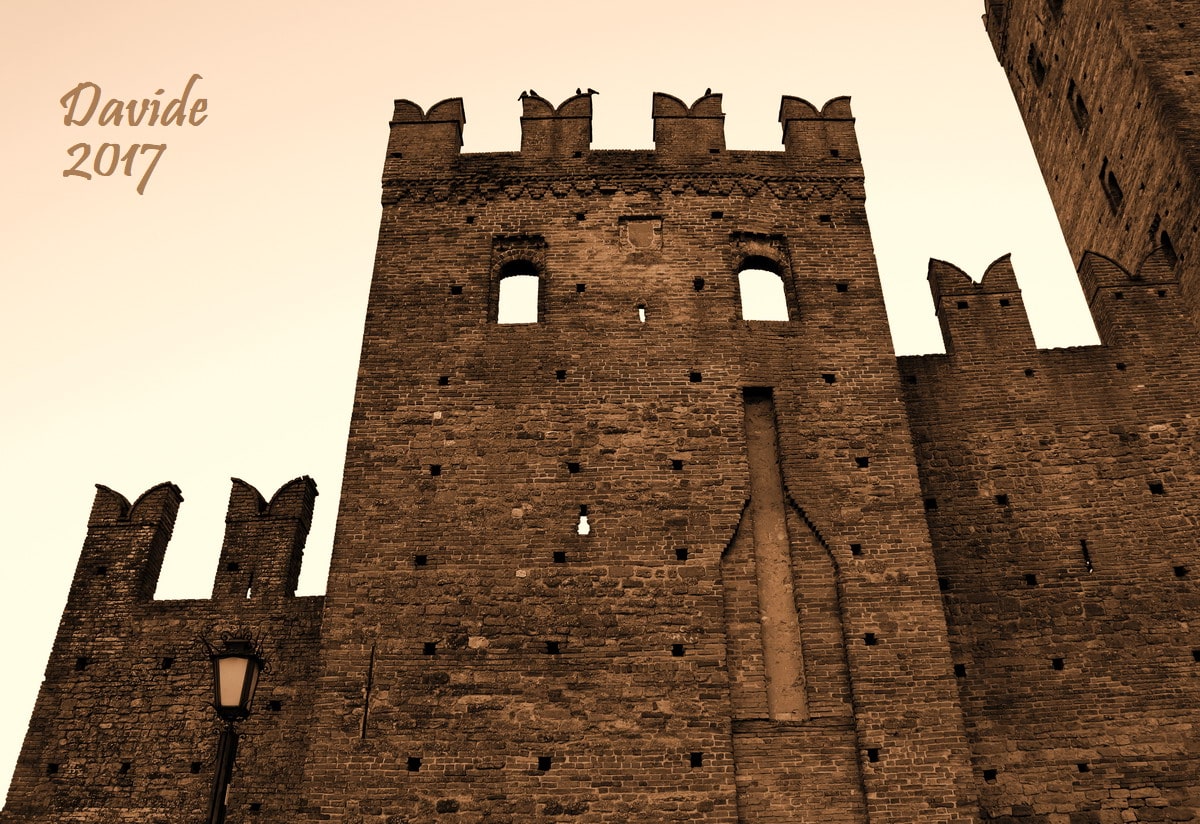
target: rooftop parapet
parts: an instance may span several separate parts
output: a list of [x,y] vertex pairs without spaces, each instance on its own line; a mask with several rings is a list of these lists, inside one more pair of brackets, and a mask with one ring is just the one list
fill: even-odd
[[448,161],[459,154],[463,141],[463,128],[466,122],[462,98],[451,98],[436,103],[425,113],[418,104],[403,99],[395,101],[388,147],[388,160]]
[[1149,336],[1153,338],[1163,334],[1162,325],[1186,323],[1176,298],[1178,281],[1172,256],[1169,251],[1159,247],[1144,257],[1132,273],[1108,257],[1089,251],[1083,255],[1078,270],[1081,285],[1102,343],[1113,344]]
[[855,131],[855,120],[851,111],[850,98],[845,96],[833,98],[826,103],[820,112],[808,101],[792,96],[784,96],[781,101],[779,120],[782,126],[785,151],[794,158],[809,161],[836,159],[855,163],[861,159]]
[[656,152],[671,158],[695,157],[722,153],[725,149],[724,126],[724,114],[721,108],[722,95],[708,92],[689,107],[679,98],[660,92],[654,92],[652,100],[652,116],[654,120],[653,136]]
[[294,596],[299,576],[303,551],[311,522],[317,490],[314,480],[304,475],[282,486],[268,503],[254,487],[239,479],[232,479],[225,535],[213,589],[214,599],[283,596]]

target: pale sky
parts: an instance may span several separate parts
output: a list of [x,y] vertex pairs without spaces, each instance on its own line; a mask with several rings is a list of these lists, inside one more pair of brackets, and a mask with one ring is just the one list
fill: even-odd
[[[851,94],[867,178],[867,206],[897,352],[905,355],[942,349],[925,278],[929,257],[947,259],[978,279],[990,261],[1010,251],[1042,347],[1095,343],[1074,273],[1009,88],[983,31],[981,0],[789,0],[785,2],[523,2],[519,4],[212,0],[204,4],[7,0],[0,7],[0,148],[8,164],[0,199],[0,393],[7,425],[0,431],[0,598],[6,711],[0,719],[0,788],[10,779],[77,559],[96,482],[134,498],[163,480],[179,484],[185,499],[160,583],[159,597],[208,597],[218,554],[231,475],[255,485],[267,498],[290,478],[311,474],[321,490],[300,587],[305,594],[324,590],[379,211],[379,180],[393,98],[409,98],[425,107],[450,96],[465,98],[465,151],[511,151],[519,148],[519,92],[532,87],[556,105],[580,87],[594,89],[594,148],[650,148],[650,94],[662,90],[691,103],[709,87],[723,94],[729,148],[780,150],[779,97],[794,94],[820,105],[834,96]],[[60,98],[82,81],[96,83],[106,98],[176,97],[195,73],[192,97],[207,99],[207,119],[195,126],[66,126]],[[70,147],[167,144],[141,196],[136,189],[146,154],[132,156],[134,173],[64,177]]]

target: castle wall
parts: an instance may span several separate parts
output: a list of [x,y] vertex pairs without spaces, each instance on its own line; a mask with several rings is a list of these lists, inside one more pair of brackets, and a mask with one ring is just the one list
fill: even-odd
[[1195,469],[1200,438],[1194,419],[1200,376],[1194,326],[1182,306],[1171,268],[1157,256],[1132,275],[1106,260],[1088,255],[1081,274],[1104,345],[1046,352],[1035,349],[1007,258],[995,263],[979,285],[945,263],[930,265],[937,310],[947,334],[947,354],[899,359],[961,696],[984,819],[1011,822],[1192,821],[1200,812],[1195,728],[1200,717],[1200,642],[1193,624],[1200,600],[1196,579],[1200,561],[1195,534],[1200,505]]
[[[792,97],[783,103],[785,152],[726,151],[717,94],[693,104],[655,95],[655,151],[591,151],[579,144],[584,95],[555,108],[527,98],[522,153],[458,155],[461,104],[451,100],[424,111],[398,102],[384,175],[384,207],[323,628],[321,671],[304,800],[313,821],[521,821],[563,814],[579,822],[970,820],[973,814],[965,742],[904,410],[863,208],[862,175],[847,101],[832,101],[823,113]],[[747,321],[740,318],[737,273],[745,261],[768,264],[782,275],[790,321]],[[500,280],[508,273],[538,276],[537,323],[497,324]],[[768,664],[772,615],[792,623],[803,667],[789,674]],[[776,430],[754,458],[747,444],[747,410],[752,397],[770,397]],[[764,512],[748,504],[755,460],[785,491]],[[760,575],[763,524],[775,531],[766,557],[789,581],[770,586]],[[772,709],[769,693],[782,685],[790,696]]]
[[[84,546],[1,820],[26,824],[163,824],[206,819],[221,724],[213,710],[212,665],[202,639],[218,645],[222,635],[248,629],[262,642],[269,669],[260,679],[254,715],[238,725],[242,737],[230,797],[231,823],[254,813],[257,820],[286,821],[294,808],[301,775],[297,754],[305,750],[323,597],[293,597],[295,582],[285,570],[298,567],[317,489],[306,477],[285,485],[268,505],[250,486],[235,480],[214,599],[152,600],[159,570],[182,496],[171,483],[153,487],[132,504],[109,488],[98,488]],[[227,586],[240,576],[244,586]]]

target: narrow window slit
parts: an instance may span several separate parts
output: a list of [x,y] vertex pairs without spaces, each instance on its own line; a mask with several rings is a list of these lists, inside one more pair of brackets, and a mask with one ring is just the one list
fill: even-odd
[[1088,545],[1086,540],[1080,540],[1081,551],[1087,572],[1092,573],[1094,569],[1092,560]]

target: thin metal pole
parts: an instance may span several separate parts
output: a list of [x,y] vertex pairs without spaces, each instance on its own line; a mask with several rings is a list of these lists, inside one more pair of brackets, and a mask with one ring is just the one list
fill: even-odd
[[232,772],[238,744],[238,736],[232,722],[227,722],[221,733],[218,746],[216,772],[209,807],[208,824],[224,824],[226,813],[226,799],[232,776]]

